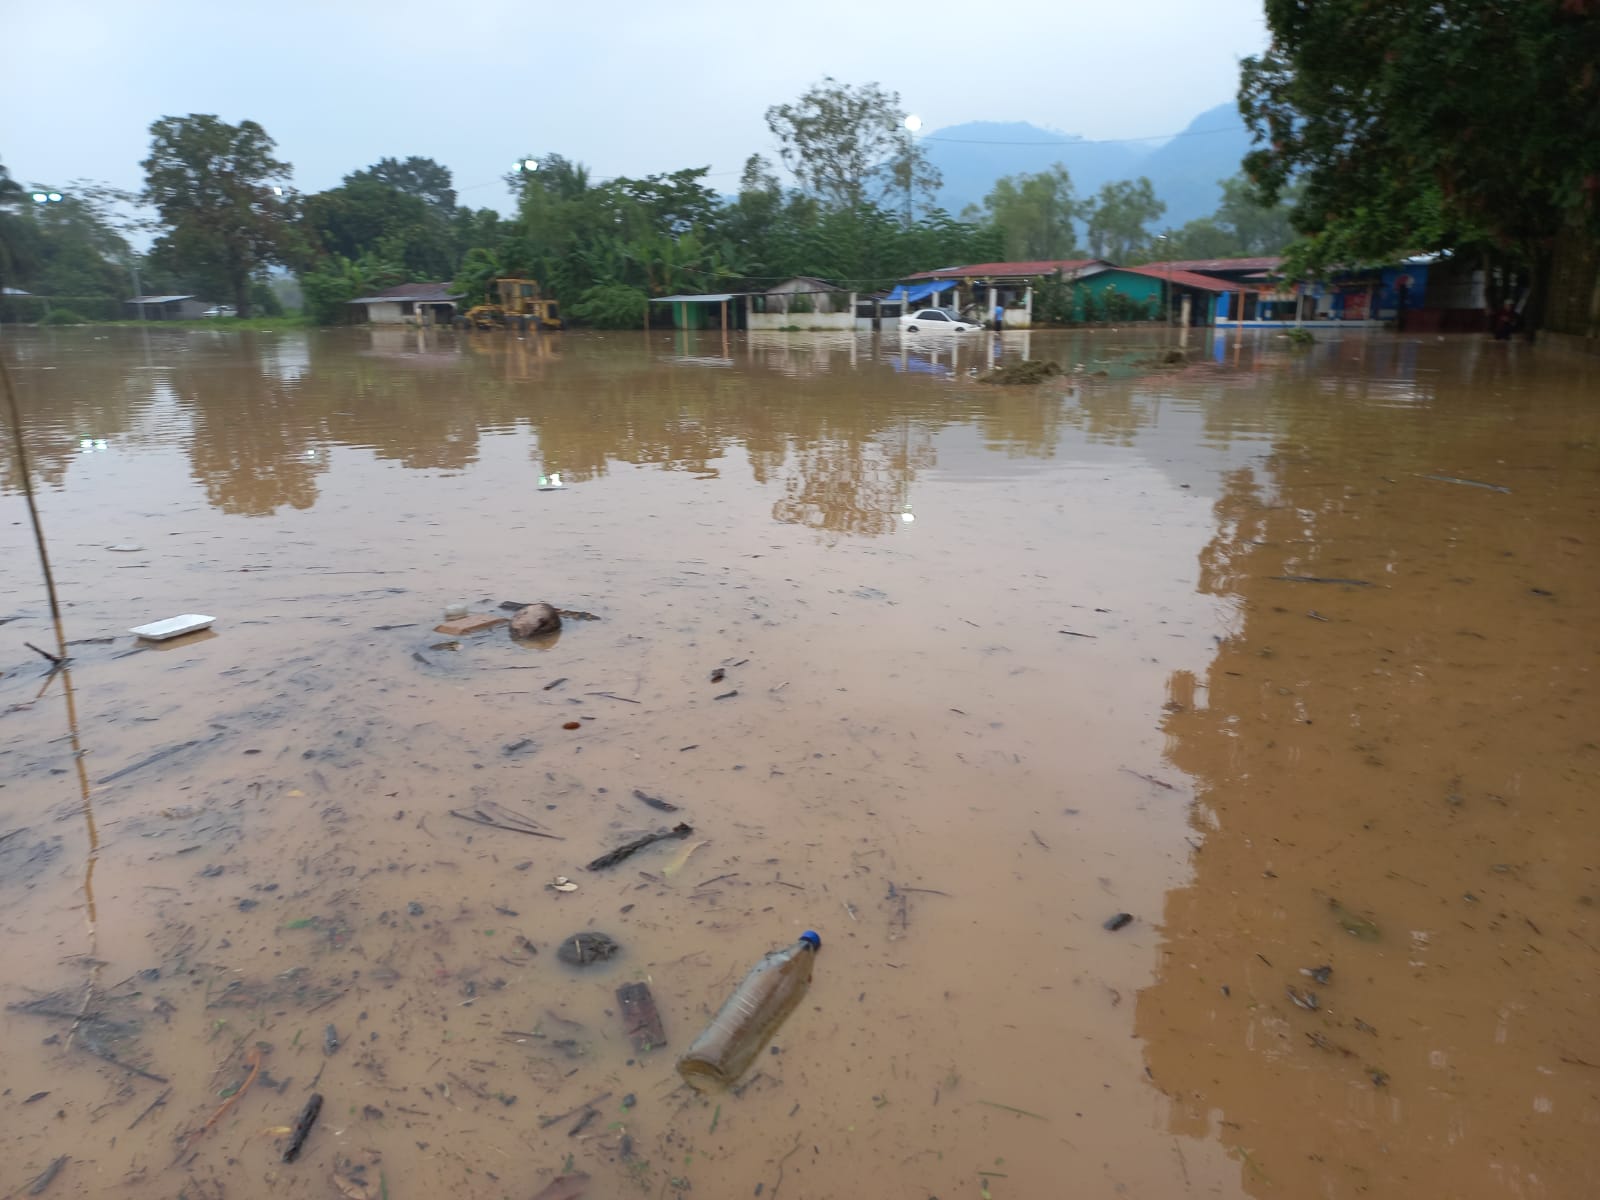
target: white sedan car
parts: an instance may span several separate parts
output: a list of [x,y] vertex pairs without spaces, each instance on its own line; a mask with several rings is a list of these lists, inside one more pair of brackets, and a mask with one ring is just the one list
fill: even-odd
[[961,333],[981,330],[979,323],[964,319],[952,309],[926,308],[907,313],[900,318],[901,331],[908,333],[928,332],[949,333]]

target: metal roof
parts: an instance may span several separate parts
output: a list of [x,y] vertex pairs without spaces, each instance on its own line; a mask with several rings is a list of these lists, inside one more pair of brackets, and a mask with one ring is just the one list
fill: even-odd
[[1285,261],[1281,256],[1259,256],[1255,257],[1225,258],[1200,260],[1176,260],[1142,264],[1146,267],[1194,271],[1202,273],[1217,272],[1274,271]]
[[197,299],[193,294],[188,295],[168,295],[160,296],[152,295],[140,296],[124,301],[124,303],[145,305],[158,304],[165,304],[180,301]]
[[718,293],[716,294],[686,294],[651,298],[651,303],[675,303],[679,302],[692,303],[704,302],[708,303],[723,302],[749,293]]
[[938,278],[1015,277],[1035,277],[1060,273],[1071,274],[1090,266],[1111,265],[1105,260],[1092,258],[1069,260],[1037,260],[1014,262],[996,262],[950,267],[919,273],[906,277],[911,280]]
[[1229,281],[1180,269],[1152,264],[1136,267],[1118,267],[1112,269],[1166,281],[1173,285],[1216,293],[1238,290],[1238,285]]
[[430,302],[444,302],[460,299],[462,294],[450,292],[448,283],[436,283],[422,282],[401,284],[366,297],[357,298],[348,303],[374,303],[411,301]]
[[[837,287],[817,277],[795,276],[765,290],[767,295],[786,295],[839,292],[853,290]],[[808,284],[813,286],[807,289],[799,289],[788,286],[794,284]]]

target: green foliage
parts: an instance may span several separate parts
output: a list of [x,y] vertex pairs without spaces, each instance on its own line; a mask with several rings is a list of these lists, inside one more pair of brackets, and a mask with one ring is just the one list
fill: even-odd
[[323,253],[355,258],[370,252],[399,263],[411,278],[434,280],[448,278],[455,269],[457,257],[453,230],[448,216],[420,197],[401,190],[365,172],[349,176],[340,187],[306,198],[301,219],[308,241]]
[[1106,183],[1088,205],[1086,230],[1091,256],[1118,262],[1136,261],[1147,256],[1154,237],[1148,227],[1165,212],[1165,204],[1156,198],[1150,181],[1147,177]]
[[21,211],[27,199],[19,183],[13,180],[4,164],[0,162],[0,286],[16,286],[12,282],[35,265],[23,245]]
[[1070,176],[1065,167],[1058,163],[1045,172],[1001,178],[985,198],[983,205],[1001,240],[1003,257],[1008,260],[1042,260],[1071,258],[1078,254],[1074,222],[1085,216],[1085,206],[1076,198]]
[[247,120],[234,127],[209,114],[192,114],[184,118],[164,117],[151,124],[151,151],[142,164],[147,179],[143,198],[155,207],[167,229],[157,246],[178,269],[215,269],[224,281],[241,318],[251,313],[250,279],[267,263],[291,260],[297,254],[290,224],[292,200],[274,180],[288,181],[290,165],[275,158],[275,143],[258,123]]
[[624,284],[610,283],[595,286],[585,291],[578,303],[571,307],[570,315],[583,323],[606,329],[642,328],[645,323],[647,296],[641,289]]
[[404,194],[421,199],[446,219],[455,213],[457,199],[452,176],[448,168],[430,158],[411,156],[402,161],[387,156],[366,170],[346,177],[345,184],[369,180],[394,189]]
[[500,259],[493,251],[483,248],[475,248],[468,251],[454,278],[452,290],[463,297],[461,304],[465,309],[486,302],[491,298],[490,290],[492,282],[496,279],[511,274],[503,266]]
[[1058,279],[1047,279],[1035,289],[1033,310],[1035,318],[1041,322],[1053,324],[1067,324],[1076,320],[1080,305],[1073,286]]
[[46,297],[89,297],[121,300],[131,293],[127,264],[133,260],[132,250],[107,213],[107,190],[86,180],[73,181],[55,202],[35,204],[26,190],[16,184],[0,164],[0,284]]
[[885,90],[877,82],[852,87],[825,76],[794,103],[774,106],[765,111],[766,124],[779,143],[781,158],[806,190],[828,207],[852,210],[883,202],[891,194],[901,198],[909,211],[917,195],[930,196],[943,180],[905,125],[906,116],[897,93]]
[[1235,231],[1224,227],[1215,216],[1194,219],[1176,231],[1168,231],[1165,242],[1158,250],[1163,259],[1183,260],[1219,258],[1237,256],[1243,253]]
[[1295,239],[1296,234],[1291,221],[1292,208],[1304,189],[1299,182],[1285,186],[1273,204],[1264,204],[1246,176],[1240,174],[1219,182],[1224,194],[1214,217],[1218,226],[1232,232],[1239,255],[1247,256],[1280,255]]
[[300,279],[307,315],[319,324],[340,324],[351,320],[350,301],[405,282],[405,273],[399,265],[370,254],[353,261],[340,255],[331,255],[315,268],[302,274]]
[[1305,240],[1292,257],[1303,268],[1386,260],[1400,254],[1485,243],[1511,250],[1542,277],[1552,239],[1574,219],[1591,239],[1600,233],[1600,9],[1592,0],[1538,0],[1488,4],[1478,0],[1319,0],[1267,0],[1265,8],[1273,43],[1267,52],[1243,61],[1239,107],[1261,146],[1246,157],[1245,166],[1263,201],[1275,201],[1292,177],[1304,182],[1292,218]]
[[53,309],[39,321],[40,325],[48,326],[81,325],[90,323],[87,318],[71,309],[62,307],[58,307]]
[[256,278],[251,282],[251,297],[253,309],[261,316],[271,318],[284,316],[284,308],[276,292],[264,279]]
[[1102,319],[1111,322],[1130,322],[1156,319],[1160,302],[1153,300],[1141,301],[1114,288],[1108,288],[1100,295]]

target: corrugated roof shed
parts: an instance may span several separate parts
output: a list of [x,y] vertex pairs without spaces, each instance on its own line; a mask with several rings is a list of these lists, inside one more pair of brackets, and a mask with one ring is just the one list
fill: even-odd
[[913,280],[938,278],[1033,277],[1062,273],[1071,275],[1087,267],[1111,265],[1104,260],[1096,259],[1077,259],[1073,260],[1036,260],[1013,262],[995,262],[951,267],[919,273],[906,277]]
[[184,295],[147,295],[131,298],[123,303],[147,305],[159,305],[186,300],[196,299],[193,295],[186,294]]

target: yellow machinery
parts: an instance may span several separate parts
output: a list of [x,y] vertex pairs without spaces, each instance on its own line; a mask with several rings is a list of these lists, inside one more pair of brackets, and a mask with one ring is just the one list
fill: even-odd
[[541,298],[539,283],[533,279],[502,278],[494,281],[491,289],[495,298],[493,302],[475,306],[464,314],[462,319],[467,328],[490,330],[510,327],[560,330],[563,326],[556,300]]

